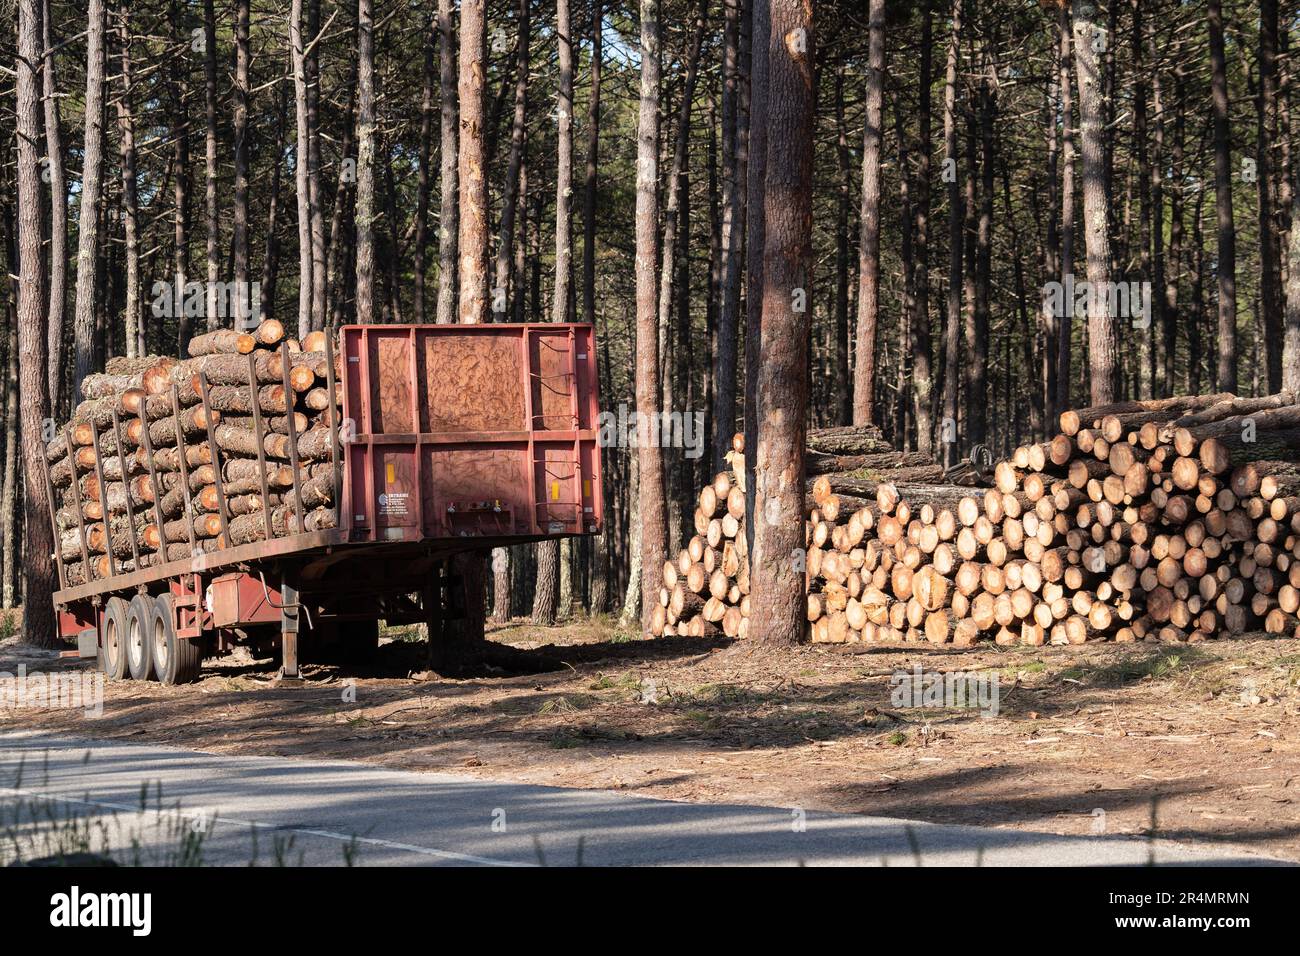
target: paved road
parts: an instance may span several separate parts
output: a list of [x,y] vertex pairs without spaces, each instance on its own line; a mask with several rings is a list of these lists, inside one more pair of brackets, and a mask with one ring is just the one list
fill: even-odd
[[150,864],[171,859],[186,831],[203,833],[203,860],[212,864],[246,864],[251,861],[338,865],[350,857],[358,865],[666,865],[693,864],[770,865],[914,864],[919,856],[924,865],[1125,865],[1155,862],[1175,865],[1256,864],[1273,862],[1232,848],[1196,847],[1118,837],[1075,837],[963,826],[948,826],[847,814],[808,812],[801,830],[790,808],[675,803],[606,792],[487,781],[460,776],[388,770],[358,763],[277,758],[221,756],[162,746],[72,739],[20,732],[0,734],[0,813],[8,826],[17,817],[30,835],[50,831],[50,816],[88,828],[96,842],[106,838],[120,857]]

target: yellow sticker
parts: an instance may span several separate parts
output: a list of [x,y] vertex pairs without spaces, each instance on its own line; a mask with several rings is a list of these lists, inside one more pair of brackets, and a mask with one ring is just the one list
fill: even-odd
[[591,479],[584,479],[583,486],[584,492],[584,497],[590,498],[592,493]]
[[395,482],[395,465],[389,462],[386,466],[387,483],[391,484]]
[[558,502],[560,495],[560,485],[558,481],[553,481],[551,487],[551,499]]

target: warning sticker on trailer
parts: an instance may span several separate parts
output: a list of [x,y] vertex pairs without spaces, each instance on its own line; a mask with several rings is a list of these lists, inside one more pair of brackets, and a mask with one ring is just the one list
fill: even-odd
[[378,495],[378,513],[387,516],[404,516],[408,514],[408,503],[409,493],[403,492],[391,492]]

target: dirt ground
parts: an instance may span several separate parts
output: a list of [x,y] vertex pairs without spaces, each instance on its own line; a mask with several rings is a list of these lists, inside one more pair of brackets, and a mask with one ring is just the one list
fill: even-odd
[[[34,727],[86,737],[149,740],[220,753],[342,758],[419,771],[440,771],[547,785],[605,788],[685,801],[765,804],[1072,834],[1149,834],[1154,822],[1160,837],[1188,842],[1218,841],[1300,862],[1300,641],[1253,638],[1186,645],[1089,645],[1079,648],[804,647],[782,653],[690,638],[633,640],[604,621],[584,621],[564,627],[505,626],[489,634],[501,666],[473,680],[441,680],[420,670],[424,645],[400,639],[384,645],[374,668],[348,673],[327,665],[307,666],[303,685],[280,685],[272,661],[208,661],[199,684],[174,688],[130,682],[107,685],[103,717],[87,720],[80,711],[0,711],[0,727]],[[929,671],[997,673],[1000,701],[997,717],[969,709],[903,708],[890,699],[893,674],[918,664]],[[10,639],[0,642],[0,671],[88,665],[51,659]],[[511,671],[524,651],[550,669],[535,674]]]

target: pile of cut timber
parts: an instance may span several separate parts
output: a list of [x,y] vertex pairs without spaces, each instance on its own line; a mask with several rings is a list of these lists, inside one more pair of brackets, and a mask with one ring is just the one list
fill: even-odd
[[191,339],[188,360],[162,356],[110,359],[104,373],[88,375],[81,385],[83,400],[46,448],[50,497],[55,507],[56,557],[64,587],[285,534],[334,527],[339,389],[337,359],[324,333],[312,332],[302,343],[286,338],[282,323],[268,318],[250,332],[222,328]]
[[[744,637],[748,632],[749,596],[748,544],[745,523],[745,463],[743,435],[737,434],[727,458],[731,469],[720,473],[700,492],[694,514],[695,534],[674,560],[665,561],[659,604],[651,613],[651,631],[657,635],[711,636],[720,633],[730,637]],[[852,503],[867,504],[859,495],[874,494],[879,484],[890,482],[941,482],[945,471],[927,455],[894,451],[875,426],[856,428],[833,428],[810,431],[807,438],[808,474],[822,476],[819,481],[833,480],[843,494],[816,512],[831,522],[842,513],[846,519]]]
[[[939,483],[924,460],[887,459],[893,468],[865,478],[823,465],[853,465],[871,439],[868,432],[836,449],[822,444],[810,458],[807,509],[807,612],[813,642],[920,642],[968,644],[987,637],[1001,644],[1078,644],[1091,640],[1195,641],[1253,631],[1300,637],[1300,407],[1293,393],[1252,398],[1221,394],[1121,403],[1064,412],[1052,441],[1020,448],[993,470],[994,486],[983,491]],[[740,538],[719,536],[740,546],[725,581],[678,573],[667,588],[663,633],[712,633],[691,623],[701,595],[740,610],[741,623],[725,632],[744,635],[748,586],[742,496],[726,515],[741,531]],[[719,563],[707,526],[676,562],[676,571]],[[734,476],[720,475],[711,492],[727,484]]]

